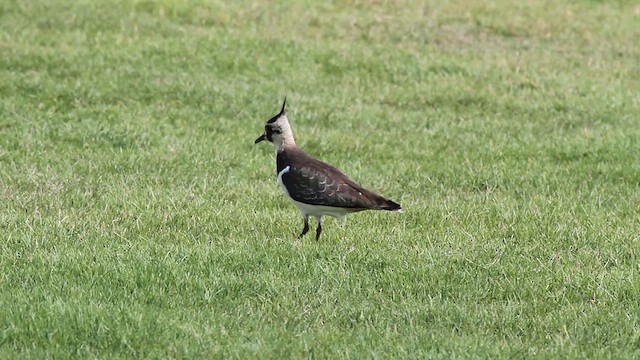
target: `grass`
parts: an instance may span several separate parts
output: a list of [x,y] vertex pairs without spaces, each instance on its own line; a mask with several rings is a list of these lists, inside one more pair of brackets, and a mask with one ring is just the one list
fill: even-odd
[[[640,47],[640,7],[631,1],[492,1],[303,2],[135,1],[8,1],[0,3],[0,336],[0,358],[501,358],[637,358],[640,354],[639,256],[640,240]],[[277,187],[272,148],[252,145],[267,119],[277,112],[285,93],[298,143],[308,152],[343,169],[355,180],[403,204],[404,214],[368,212],[350,216],[345,223],[327,220],[321,242],[294,239],[302,227],[302,218]]]

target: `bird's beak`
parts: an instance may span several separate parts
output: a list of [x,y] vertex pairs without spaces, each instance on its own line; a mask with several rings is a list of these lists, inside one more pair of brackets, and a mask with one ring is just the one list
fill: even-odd
[[260,136],[260,137],[255,140],[254,144],[256,144],[262,141],[266,140],[266,133],[265,133]]

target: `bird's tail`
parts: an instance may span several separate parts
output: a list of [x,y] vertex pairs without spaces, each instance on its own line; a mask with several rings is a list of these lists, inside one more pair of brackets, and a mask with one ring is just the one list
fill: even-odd
[[366,200],[361,203],[364,206],[355,206],[365,210],[367,209],[376,210],[397,211],[400,212],[402,211],[401,205],[391,200],[385,198],[364,188],[357,184],[352,182],[350,185],[362,195],[363,195]]
[[402,211],[401,205],[391,200],[387,199],[383,199],[384,201],[382,205],[381,203],[380,209],[390,211]]

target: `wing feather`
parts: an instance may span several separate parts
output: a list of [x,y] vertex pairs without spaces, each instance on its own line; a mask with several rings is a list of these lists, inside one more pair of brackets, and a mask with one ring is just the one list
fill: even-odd
[[368,209],[400,210],[399,205],[376,194],[364,188],[350,179],[338,169],[326,163],[313,158],[298,148],[290,148],[277,154],[277,167],[278,173],[288,165],[290,171],[283,173],[281,178],[290,196],[295,200],[306,204],[350,208],[356,211]]

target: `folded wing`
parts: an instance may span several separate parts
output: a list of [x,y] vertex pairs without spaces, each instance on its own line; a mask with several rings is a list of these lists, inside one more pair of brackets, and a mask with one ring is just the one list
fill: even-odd
[[347,208],[351,208],[355,211],[369,209],[400,210],[399,205],[365,189],[353,181],[333,166],[318,161],[318,162],[297,167],[293,165],[289,171],[282,176],[282,180],[292,198],[297,201],[308,204]]

